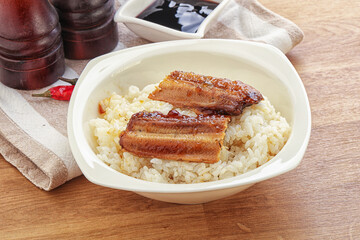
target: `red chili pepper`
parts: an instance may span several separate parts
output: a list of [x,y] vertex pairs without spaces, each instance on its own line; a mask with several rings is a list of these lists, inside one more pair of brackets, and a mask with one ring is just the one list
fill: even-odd
[[69,85],[65,86],[58,86],[50,88],[50,89],[43,93],[39,94],[32,94],[33,97],[48,97],[56,100],[60,100],[69,101],[74,88],[74,85]]

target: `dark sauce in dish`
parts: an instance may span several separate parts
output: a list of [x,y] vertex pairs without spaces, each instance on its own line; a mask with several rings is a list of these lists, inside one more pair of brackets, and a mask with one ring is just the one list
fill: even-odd
[[138,18],[162,25],[173,29],[183,31],[181,32],[193,33],[197,32],[200,25],[204,20],[216,7],[218,3],[208,0],[156,0],[136,17]]

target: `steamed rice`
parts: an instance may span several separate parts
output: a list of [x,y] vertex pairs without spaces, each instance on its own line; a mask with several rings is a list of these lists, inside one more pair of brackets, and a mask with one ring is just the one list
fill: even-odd
[[[165,183],[195,183],[219,180],[235,176],[257,168],[271,159],[280,151],[288,139],[291,129],[285,118],[278,114],[266,97],[258,104],[245,108],[241,115],[232,117],[231,121],[228,126],[220,156],[220,161],[214,164],[198,163],[168,160],[154,158],[148,159],[135,156],[127,152],[122,152],[119,143],[120,133],[125,130],[128,122],[133,114],[144,110],[149,111],[159,111],[166,115],[174,107],[170,104],[149,99],[148,95],[155,89],[156,84],[146,86],[141,92],[135,85],[130,87],[127,95],[121,96],[114,93],[108,98],[103,100],[102,104],[105,111],[99,118],[91,120],[90,125],[98,145],[96,149],[98,158],[115,170],[133,177],[149,181]],[[176,108],[182,115],[197,116],[194,112],[190,110]]]

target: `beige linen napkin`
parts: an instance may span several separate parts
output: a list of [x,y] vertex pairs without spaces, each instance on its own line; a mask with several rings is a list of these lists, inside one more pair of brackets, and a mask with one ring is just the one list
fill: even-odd
[[[22,174],[38,187],[45,190],[51,190],[80,175],[81,172],[72,156],[67,138],[66,125],[68,102],[58,101],[50,99],[32,98],[30,94],[42,92],[51,87],[35,91],[23,91],[11,89],[0,83],[0,152],[6,160],[16,167]],[[225,8],[221,15],[206,34],[205,38],[223,38],[247,40],[264,42],[273,45],[286,53],[303,40],[303,33],[295,24],[263,7],[257,0],[232,0]],[[119,44],[115,50],[150,43],[138,37],[123,25],[119,23]],[[79,76],[88,61],[66,60],[67,69],[63,77],[72,78]],[[52,85],[65,85],[64,82],[59,81]],[[117,9],[125,1],[121,0],[116,5]]]

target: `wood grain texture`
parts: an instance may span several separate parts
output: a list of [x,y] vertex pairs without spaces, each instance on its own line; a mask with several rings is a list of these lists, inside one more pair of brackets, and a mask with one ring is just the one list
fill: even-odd
[[360,62],[360,1],[326,0],[311,1],[285,0],[261,0],[263,4],[275,12],[295,22],[306,34],[304,41],[287,55],[301,76],[308,94],[312,110],[313,129],[309,145],[303,161],[295,170],[270,180],[260,183],[237,195],[221,200],[199,205],[177,205],[150,200],[130,192],[114,190],[96,186],[82,177],[73,180],[51,192],[45,192],[38,189],[29,182],[13,167],[0,157],[0,239],[177,239],[332,239],[360,239]]

